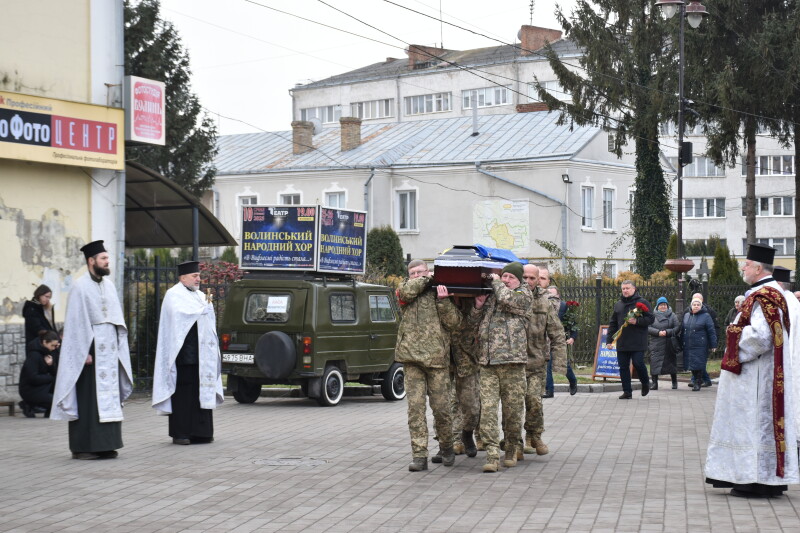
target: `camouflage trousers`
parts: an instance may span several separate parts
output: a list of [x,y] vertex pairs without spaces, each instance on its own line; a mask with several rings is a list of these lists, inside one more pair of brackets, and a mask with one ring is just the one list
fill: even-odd
[[482,367],[480,377],[481,389],[480,393],[481,401],[480,433],[487,453],[487,459],[492,458],[499,459],[499,441],[498,410],[502,402],[503,427],[505,435],[506,445],[522,446],[521,432],[525,393],[526,389],[525,363],[518,364],[488,365]]
[[428,457],[428,426],[426,412],[426,400],[429,396],[434,419],[434,427],[441,448],[450,448],[453,444],[451,396],[452,396],[449,370],[445,368],[430,368],[410,363],[404,363],[406,399],[408,408],[408,420],[412,451],[412,457]]
[[453,380],[454,382],[454,394],[452,395],[453,421],[453,429],[456,440],[460,439],[460,431],[474,431],[478,425],[480,414],[480,372],[475,373],[462,377],[455,375]]
[[526,372],[527,387],[525,397],[525,419],[524,428],[527,434],[531,435],[540,436],[544,430],[544,423],[542,395],[544,391],[545,381],[545,368],[540,371],[532,372]]

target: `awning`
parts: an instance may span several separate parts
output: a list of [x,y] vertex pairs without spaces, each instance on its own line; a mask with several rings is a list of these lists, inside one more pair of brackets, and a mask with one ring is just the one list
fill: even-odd
[[126,217],[125,238],[126,248],[157,248],[188,247],[193,246],[195,234],[193,224],[195,209],[197,213],[197,232],[199,239],[198,246],[237,246],[236,241],[213,214],[194,196],[176,183],[164,177],[153,170],[137,163],[130,162],[126,163]]

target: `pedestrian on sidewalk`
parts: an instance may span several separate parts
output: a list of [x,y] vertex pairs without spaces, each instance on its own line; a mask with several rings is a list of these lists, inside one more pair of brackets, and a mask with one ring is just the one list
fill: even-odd
[[702,374],[706,369],[709,350],[716,351],[717,341],[716,331],[713,320],[704,307],[701,298],[694,297],[691,302],[689,314],[684,315],[680,333],[683,347],[684,359],[687,368],[693,373],[692,390],[697,391],[701,390]]
[[662,296],[657,300],[653,324],[649,326],[650,370],[652,378],[651,390],[658,390],[658,375],[670,375],[673,389],[677,389],[677,346],[679,346],[678,335],[680,328],[680,323],[669,305],[666,297]]
[[607,333],[607,339],[616,339],[608,344],[609,349],[616,347],[623,393],[618,399],[632,399],[632,393],[630,365],[632,362],[642,386],[642,397],[646,396],[649,392],[649,375],[643,358],[648,346],[648,327],[654,322],[654,317],[650,303],[639,295],[635,283],[631,280],[626,280],[621,283],[621,298],[614,306]]

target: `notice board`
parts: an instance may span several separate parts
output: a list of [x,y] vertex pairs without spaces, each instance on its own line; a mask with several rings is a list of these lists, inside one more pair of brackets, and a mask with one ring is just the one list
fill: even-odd
[[592,379],[603,378],[607,378],[620,379],[619,365],[615,348],[608,348],[607,332],[609,325],[601,325],[598,332],[596,348],[594,358],[594,363]]

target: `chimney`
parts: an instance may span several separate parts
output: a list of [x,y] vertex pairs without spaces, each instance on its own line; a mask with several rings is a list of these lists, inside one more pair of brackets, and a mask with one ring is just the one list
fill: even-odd
[[439,61],[434,56],[440,56],[448,50],[441,48],[422,45],[410,45],[406,50],[408,57],[408,69],[412,70],[426,67],[431,61]]
[[542,48],[548,42],[552,43],[562,38],[562,31],[527,25],[523,25],[518,34],[522,50],[520,55],[525,56],[533,55],[533,52]]
[[547,104],[543,102],[530,102],[532,103],[516,104],[516,111],[519,113],[523,113],[545,111],[550,111],[550,110]]
[[341,151],[343,152],[351,150],[361,145],[361,126],[362,120],[355,117],[340,117],[341,133]]
[[293,121],[291,124],[293,132],[293,154],[298,155],[309,151],[313,149],[312,138],[314,126],[312,122],[308,121]]

